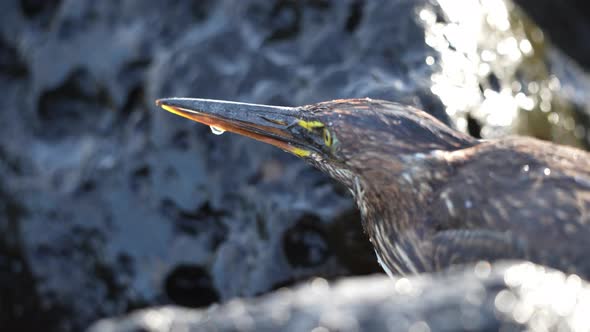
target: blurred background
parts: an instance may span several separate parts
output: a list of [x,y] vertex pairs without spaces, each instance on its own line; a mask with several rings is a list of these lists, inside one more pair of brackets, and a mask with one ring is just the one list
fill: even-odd
[[210,98],[280,105],[300,105],[338,98],[373,97],[419,106],[453,127],[477,137],[490,138],[513,134],[529,135],[587,149],[590,145],[590,81],[586,73],[590,65],[590,13],[582,0],[459,0],[222,0],[126,1],[36,0],[3,0],[0,6],[0,323],[1,331],[77,331],[100,319],[155,305],[172,304],[188,307],[203,307],[238,297],[252,297],[314,277],[333,278],[382,272],[362,231],[358,214],[347,191],[301,161],[277,149],[233,134],[214,136],[209,129],[155,108],[154,99],[175,96]]

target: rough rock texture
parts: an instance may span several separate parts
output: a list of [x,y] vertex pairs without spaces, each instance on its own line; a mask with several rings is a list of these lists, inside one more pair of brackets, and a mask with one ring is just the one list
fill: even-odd
[[[343,97],[373,97],[399,101],[421,107],[445,121],[477,136],[521,132],[582,146],[588,138],[585,96],[586,76],[536,35],[527,31],[521,17],[508,6],[499,13],[479,5],[470,9],[479,22],[496,22],[477,31],[452,12],[452,1],[403,0],[385,1],[338,0],[152,1],[6,0],[0,2],[0,294],[0,327],[13,330],[78,330],[96,319],[152,305],[175,304],[193,307],[261,294],[312,276],[328,278],[379,272],[373,253],[361,230],[358,216],[345,190],[297,159],[271,147],[232,135],[212,136],[207,129],[156,109],[152,102],[158,97],[189,96],[290,105],[296,105]],[[531,130],[529,114],[534,114],[540,129]],[[550,69],[559,67],[566,75],[557,77]],[[565,98],[559,96],[565,86],[573,87]],[[580,106],[572,109],[571,98]]]
[[139,311],[124,318],[99,321],[88,332],[176,331],[400,331],[586,331],[590,322],[587,312],[590,308],[590,285],[575,275],[568,275],[528,263],[499,263],[493,266],[486,262],[481,262],[476,265],[439,274],[393,279],[384,276],[360,277],[329,283],[324,279],[315,279],[305,285],[292,289],[286,288],[258,299],[236,300],[204,310],[188,310],[175,307],[162,307]]

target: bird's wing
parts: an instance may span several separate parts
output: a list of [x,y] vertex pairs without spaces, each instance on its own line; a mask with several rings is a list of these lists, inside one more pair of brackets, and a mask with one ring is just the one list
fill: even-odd
[[455,172],[437,191],[433,199],[428,219],[435,225],[429,225],[440,233],[456,230],[472,230],[502,233],[525,243],[527,250],[535,256],[568,257],[575,260],[587,255],[590,250],[590,155],[580,150],[553,145],[530,139],[512,139],[493,143],[488,143],[449,160]]

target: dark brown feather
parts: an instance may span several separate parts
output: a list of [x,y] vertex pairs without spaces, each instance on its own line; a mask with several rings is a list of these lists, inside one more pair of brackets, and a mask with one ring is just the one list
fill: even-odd
[[[341,145],[338,153],[342,164],[352,175],[345,182],[352,190],[363,215],[363,224],[385,268],[394,273],[405,273],[437,270],[453,264],[480,260],[511,259],[526,259],[590,278],[590,261],[586,258],[590,248],[590,155],[584,151],[528,138],[512,137],[498,140],[478,141],[453,130],[421,111],[394,103],[370,100],[353,100],[320,104],[321,113],[330,118]],[[332,174],[334,166],[316,165]]]
[[272,144],[303,158],[347,186],[353,193],[362,215],[362,222],[384,268],[392,273],[411,273],[441,269],[453,264],[496,259],[526,259],[590,278],[590,261],[587,257],[590,247],[590,153],[529,138],[507,138],[496,140],[480,141],[451,129],[425,112],[392,102],[367,99],[338,100],[294,108],[189,98],[160,99],[157,104],[176,114]]

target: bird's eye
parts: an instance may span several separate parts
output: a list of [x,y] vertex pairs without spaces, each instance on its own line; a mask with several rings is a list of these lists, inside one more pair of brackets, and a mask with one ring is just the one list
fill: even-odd
[[331,147],[332,145],[332,137],[330,131],[326,128],[324,128],[323,131],[323,135],[324,143],[327,147]]

